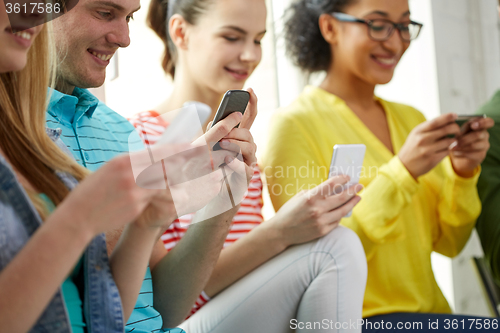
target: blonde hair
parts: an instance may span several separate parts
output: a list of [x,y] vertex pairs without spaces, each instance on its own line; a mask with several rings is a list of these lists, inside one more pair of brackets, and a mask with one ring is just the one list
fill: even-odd
[[[49,84],[55,77],[55,56],[51,24],[47,22],[35,40],[28,54],[27,66],[21,71],[0,74],[0,147],[9,161],[16,171],[23,175],[36,190],[48,196],[56,206],[60,204],[70,191],[57,176],[54,171],[66,172],[73,176],[80,181],[88,174],[87,170],[79,165],[56,146],[46,133],[46,127],[47,93]],[[36,192],[25,188],[31,200],[43,219],[49,214],[46,207]]]

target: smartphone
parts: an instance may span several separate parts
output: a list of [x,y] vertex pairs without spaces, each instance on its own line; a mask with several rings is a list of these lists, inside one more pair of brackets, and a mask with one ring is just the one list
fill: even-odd
[[[350,175],[350,180],[347,184],[343,186],[343,190],[358,183],[362,169],[366,148],[365,144],[351,144],[347,145],[335,145],[332,157],[329,174],[329,178],[339,175]],[[352,215],[352,211],[350,211],[345,217],[349,217]]]
[[[250,96],[249,92],[242,90],[228,90],[225,94],[214,118],[211,127],[215,126],[218,122],[224,119],[232,113],[237,112],[244,114],[245,111],[249,102]],[[214,145],[213,150],[221,150],[219,143]],[[239,125],[235,126],[238,127]]]
[[[460,132],[459,136],[462,136],[471,132],[472,130],[471,126],[473,122],[482,118],[486,118],[487,117],[484,113],[483,115],[459,115],[457,119],[455,121],[460,128]],[[449,135],[446,137],[450,138],[454,138],[456,136],[454,135]]]

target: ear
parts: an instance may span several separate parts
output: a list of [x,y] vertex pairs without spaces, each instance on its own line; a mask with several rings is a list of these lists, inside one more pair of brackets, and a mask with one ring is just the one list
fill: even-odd
[[340,28],[339,23],[338,21],[334,19],[331,15],[327,14],[322,14],[319,19],[319,27],[324,39],[330,44],[334,46],[337,42],[338,36],[338,32]]
[[178,14],[174,14],[169,21],[169,34],[175,46],[179,49],[187,49],[188,42],[187,37],[187,30],[188,22],[182,16]]

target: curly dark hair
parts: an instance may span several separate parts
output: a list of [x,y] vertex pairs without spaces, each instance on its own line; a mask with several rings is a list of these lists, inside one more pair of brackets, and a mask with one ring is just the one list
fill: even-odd
[[347,7],[358,0],[296,0],[285,13],[285,26],[284,30],[286,50],[293,63],[306,72],[311,73],[328,70],[332,59],[331,49],[329,43],[324,39],[319,26],[319,19],[322,14],[326,13],[341,12]]

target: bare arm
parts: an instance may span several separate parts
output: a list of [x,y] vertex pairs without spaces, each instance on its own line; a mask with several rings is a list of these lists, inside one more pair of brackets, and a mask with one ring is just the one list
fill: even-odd
[[273,257],[285,250],[286,247],[280,238],[278,233],[273,228],[269,228],[270,220],[257,227],[233,244],[222,251],[216,266],[204,290],[206,294],[211,298],[250,272]]
[[68,221],[75,222],[75,215],[61,210],[56,210],[36,232],[26,245],[0,273],[0,322],[0,326],[4,332],[28,332],[34,325],[81,256],[83,252],[94,236],[88,229],[84,223],[68,223]]
[[237,207],[210,219],[191,225],[183,238],[152,270],[154,298],[154,307],[162,315],[164,328],[175,327],[184,320],[189,313],[192,306],[203,289],[211,275],[218,258],[227,235],[234,215],[238,207]]
[[259,266],[285,250],[288,246],[304,243],[321,237],[327,234],[337,227],[340,220],[345,215],[359,202],[360,198],[356,195],[362,186],[354,186],[336,195],[330,195],[335,186],[342,185],[348,181],[342,176],[329,179],[311,191],[301,192],[296,195],[283,206],[273,218],[263,223],[223,251],[211,277],[204,290],[211,298]]
[[128,320],[134,308],[144,279],[150,256],[159,234],[160,228],[139,227],[136,223],[131,223],[124,228],[122,235],[116,244],[110,258],[110,268],[119,291],[122,303],[125,323]]

